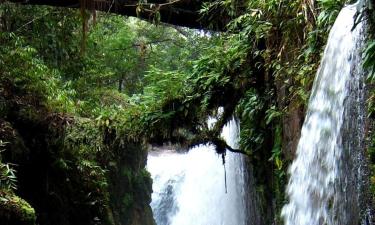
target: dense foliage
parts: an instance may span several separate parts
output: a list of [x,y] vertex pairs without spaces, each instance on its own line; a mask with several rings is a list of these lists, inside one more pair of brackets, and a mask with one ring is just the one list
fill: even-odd
[[[163,24],[156,17],[153,24],[133,18],[126,18],[102,12],[35,6],[24,6],[7,3],[0,4],[0,131],[3,141],[9,142],[3,153],[7,163],[0,163],[0,188],[12,191],[17,187],[13,166],[7,162],[17,162],[17,158],[34,156],[34,163],[46,164],[51,173],[37,181],[51,184],[51,189],[63,206],[78,209],[83,205],[88,206],[83,217],[93,224],[103,221],[107,224],[130,224],[132,219],[140,215],[131,211],[135,208],[143,209],[139,202],[149,203],[150,174],[144,169],[145,145],[172,143],[185,147],[208,143],[213,144],[220,155],[230,151],[245,153],[254,166],[257,187],[266,224],[280,223],[278,211],[283,204],[287,165],[293,157],[312,83],[329,30],[345,1],[341,0],[243,1],[218,1],[205,4],[200,12],[209,28],[221,27],[225,24],[226,32],[218,33],[211,31],[194,30]],[[234,116],[241,126],[239,149],[231,149],[220,136],[221,129]],[[27,194],[28,182],[20,181],[20,194],[36,206],[37,213],[51,206],[39,203]],[[365,66],[374,71],[374,43],[370,42],[366,52]],[[21,168],[20,177],[24,178],[30,174],[21,172],[29,169],[29,165]],[[51,214],[58,224],[66,218]],[[39,214],[40,225],[50,218]],[[207,123],[209,117],[217,120],[211,128]],[[49,181],[49,176],[57,174],[62,178]],[[118,189],[118,184],[127,187],[126,191]],[[65,190],[58,186],[62,183],[69,188]],[[72,218],[71,223],[85,221]],[[23,149],[24,153],[17,153],[16,149]],[[35,136],[29,135],[36,127]],[[35,171],[40,172],[46,168],[42,167]],[[71,211],[65,213],[69,218]],[[373,80],[373,71],[369,78]]]

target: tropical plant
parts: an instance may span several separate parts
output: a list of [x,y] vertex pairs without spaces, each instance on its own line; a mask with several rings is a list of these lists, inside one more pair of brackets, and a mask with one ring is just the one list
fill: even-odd
[[1,160],[1,153],[6,150],[4,150],[4,149],[7,143],[0,140],[0,191],[5,189],[6,190],[16,190],[17,188],[17,183],[16,172],[12,164],[8,163],[2,163]]

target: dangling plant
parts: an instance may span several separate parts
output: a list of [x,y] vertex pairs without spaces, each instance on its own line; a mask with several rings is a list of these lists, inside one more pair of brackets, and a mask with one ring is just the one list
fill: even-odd
[[[0,190],[3,189],[8,189],[16,190],[17,188],[17,184],[16,186],[17,180],[17,179],[15,175],[15,171],[11,166],[11,164],[5,164],[0,161]],[[0,153],[5,150],[2,149],[4,148],[6,143],[0,140]]]
[[0,164],[0,189],[9,189],[16,190],[17,188],[17,184],[16,186],[17,180],[17,179],[15,175],[15,171],[11,166],[10,164]]

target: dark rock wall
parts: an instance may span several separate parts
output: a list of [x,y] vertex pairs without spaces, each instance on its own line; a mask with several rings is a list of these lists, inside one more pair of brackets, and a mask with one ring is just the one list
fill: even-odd
[[[0,140],[7,142],[6,149],[2,154],[3,162],[16,164],[18,183],[18,188],[15,193],[27,201],[35,210],[37,224],[43,225],[86,225],[97,224],[120,225],[155,225],[149,204],[151,200],[152,182],[149,174],[145,169],[147,151],[138,143],[126,143],[111,139],[101,142],[89,142],[98,136],[106,136],[106,131],[94,126],[82,128],[79,119],[69,118],[62,115],[55,115],[45,116],[37,111],[33,111],[33,117],[26,117],[18,112],[7,110],[11,113],[0,120]],[[9,213],[10,208],[0,206],[0,221],[6,221],[5,218]],[[64,137],[73,136],[75,127],[84,135],[69,139]],[[98,148],[92,143],[96,143],[106,151],[98,152],[91,150]],[[93,137],[84,134],[88,128],[92,130]],[[12,223],[15,219],[9,219]]]

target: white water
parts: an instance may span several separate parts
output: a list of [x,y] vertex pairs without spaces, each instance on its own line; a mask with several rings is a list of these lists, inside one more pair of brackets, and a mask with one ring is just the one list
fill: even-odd
[[289,197],[289,203],[282,208],[282,215],[286,225],[340,225],[359,224],[349,222],[346,209],[351,207],[356,208],[355,203],[348,200],[345,193],[349,187],[345,187],[348,183],[346,175],[342,168],[346,167],[342,157],[345,152],[350,150],[343,148],[342,129],[344,121],[344,112],[346,112],[346,102],[351,91],[349,83],[353,76],[352,72],[358,62],[359,48],[361,44],[362,24],[360,24],[352,31],[356,9],[354,5],[344,8],[340,13],[330,33],[322,61],[314,83],[313,89],[310,99],[306,116],[296,154],[296,158],[289,170],[290,178],[287,189],[287,193]]
[[[243,159],[241,155],[231,153],[227,153],[226,160],[227,186],[227,194],[225,188],[224,169],[222,163],[222,158],[216,154],[212,146],[201,146],[190,150],[188,153],[178,153],[170,151],[163,151],[149,154],[147,167],[151,174],[153,179],[153,190],[151,207],[152,207],[155,219],[158,225],[246,225],[246,205],[245,178],[243,168]],[[234,122],[230,122],[223,130],[222,134],[230,146],[235,148],[238,134],[238,128]]]

